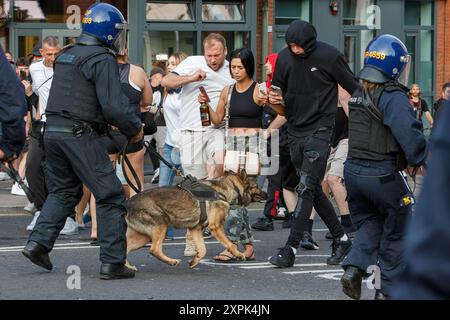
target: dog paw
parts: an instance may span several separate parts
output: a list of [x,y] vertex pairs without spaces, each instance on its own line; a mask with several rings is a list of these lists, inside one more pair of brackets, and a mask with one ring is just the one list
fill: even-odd
[[136,272],[140,272],[139,271],[136,266],[128,264],[126,264],[126,266],[127,268]]
[[190,261],[189,264],[189,268],[191,268],[191,269],[198,265],[199,261],[196,259],[194,259]]
[[169,261],[169,265],[174,266],[178,266],[181,262],[181,260],[177,259],[173,259],[170,263]]
[[235,257],[239,260],[243,260],[242,261],[246,260],[246,256],[242,253],[238,252],[240,253]]

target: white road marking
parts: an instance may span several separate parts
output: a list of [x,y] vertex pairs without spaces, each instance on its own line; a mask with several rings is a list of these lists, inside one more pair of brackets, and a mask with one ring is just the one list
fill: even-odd
[[[323,270],[314,270],[300,271],[296,271],[284,272],[282,273],[294,275],[297,274],[301,274],[318,273],[327,273],[331,272],[335,273],[339,272],[339,269],[327,269]],[[342,273],[344,272],[343,270]]]
[[[77,243],[63,243],[55,244],[55,246],[52,250],[62,250],[83,249],[87,248],[90,249],[95,248],[99,248],[99,246],[93,246],[88,242],[81,242]],[[11,247],[0,247],[0,253],[3,252],[20,252],[25,247],[23,246],[13,246]],[[164,245],[162,246],[185,246],[185,242],[166,242],[162,244]],[[205,245],[208,244],[219,244],[219,242],[217,241],[205,241]],[[262,240],[254,240],[254,242],[259,242]],[[145,246],[150,246],[150,244],[149,244]]]
[[340,281],[342,274],[343,276],[344,271],[342,269],[342,272],[330,273],[329,273],[318,275],[315,277],[322,278],[329,280],[333,280]]
[[[327,266],[327,264],[325,263],[312,263],[310,264],[294,264],[293,267],[318,267]],[[243,269],[247,269],[266,268],[278,268],[268,262],[267,261],[266,265],[256,266],[244,266],[240,267]]]

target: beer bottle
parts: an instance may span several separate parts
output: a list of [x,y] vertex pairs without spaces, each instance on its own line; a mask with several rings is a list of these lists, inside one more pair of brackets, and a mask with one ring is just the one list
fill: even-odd
[[201,103],[200,106],[200,114],[202,126],[210,126],[211,124],[209,109],[209,105],[206,103]]

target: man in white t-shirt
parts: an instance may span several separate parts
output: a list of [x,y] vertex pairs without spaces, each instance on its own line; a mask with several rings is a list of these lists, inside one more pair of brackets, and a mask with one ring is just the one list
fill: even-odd
[[39,98],[39,109],[36,116],[42,120],[40,121],[45,121],[45,110],[52,82],[53,74],[53,65],[57,55],[60,50],[58,39],[55,37],[49,36],[44,39],[42,43],[42,47],[40,50],[43,59],[31,64],[30,69],[30,73],[32,80],[32,85],[33,91]]
[[225,59],[227,50],[225,38],[221,34],[211,33],[203,40],[204,56],[191,56],[184,60],[169,74],[163,78],[162,87],[173,89],[183,87],[180,97],[181,105],[179,118],[180,138],[180,152],[182,168],[185,174],[191,174],[199,179],[212,178],[217,175],[215,163],[222,157],[224,146],[224,136],[223,129],[216,128],[212,125],[203,128],[200,116],[200,104],[198,100],[200,86],[204,87],[211,101],[209,106],[216,110],[222,88],[233,83],[229,69],[229,63]]
[[[26,162],[26,176],[28,184],[34,196],[33,202],[36,209],[37,210],[31,222],[27,227],[27,231],[32,231],[45,201],[47,194],[44,177],[41,164],[44,154],[42,136],[40,130],[43,121],[45,123],[45,112],[53,77],[53,65],[60,48],[57,37],[49,36],[42,40],[42,47],[39,51],[43,59],[32,63],[29,69],[32,81],[32,87],[33,91],[38,97],[38,107],[30,135],[29,150]],[[78,233],[78,227],[74,219],[68,218],[61,234],[66,235],[72,235]]]

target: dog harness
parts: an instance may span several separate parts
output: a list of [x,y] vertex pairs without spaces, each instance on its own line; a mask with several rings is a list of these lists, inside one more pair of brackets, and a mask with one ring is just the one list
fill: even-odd
[[201,182],[191,175],[188,175],[176,186],[190,193],[192,197],[198,201],[199,203],[201,213],[200,216],[200,224],[203,225],[207,222],[206,201],[216,201],[218,200],[227,201],[226,197],[209,186]]

